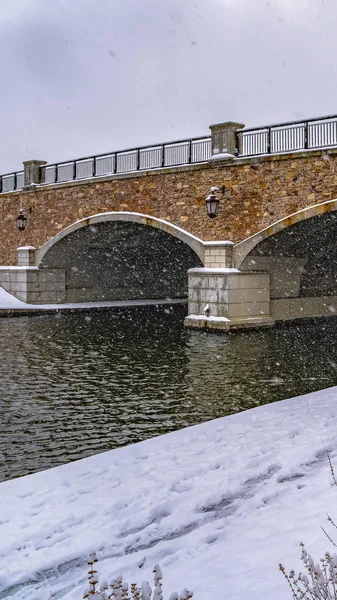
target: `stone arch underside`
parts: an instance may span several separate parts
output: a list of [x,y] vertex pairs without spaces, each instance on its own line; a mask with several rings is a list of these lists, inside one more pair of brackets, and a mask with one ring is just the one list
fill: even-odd
[[280,231],[260,241],[245,258],[241,266],[242,271],[266,271],[271,273],[271,299],[298,298],[312,298],[337,296],[337,212],[333,211],[316,215],[288,226]]
[[195,251],[186,243],[177,237],[159,228],[133,221],[107,220],[93,223],[91,219],[87,225],[72,229],[67,235],[62,235],[43,252],[39,264],[39,268],[65,271],[65,302],[80,302],[167,298],[187,298],[188,293],[187,280],[187,272],[189,268],[202,266],[202,261]]

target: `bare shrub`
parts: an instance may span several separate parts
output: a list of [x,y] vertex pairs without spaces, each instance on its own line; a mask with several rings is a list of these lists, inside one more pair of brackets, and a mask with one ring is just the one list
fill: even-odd
[[[291,589],[294,600],[337,600],[337,555],[326,552],[324,558],[320,559],[319,563],[315,563],[312,557],[307,552],[303,543],[301,543],[302,551],[301,559],[304,565],[305,572],[296,575],[293,569],[288,574],[282,564],[278,566],[285,577]],[[327,454],[331,473],[334,484],[337,486],[337,481],[332,463],[329,454]],[[332,538],[322,526],[323,532],[332,544],[337,548],[337,545]],[[337,529],[337,526],[333,519],[328,515],[328,520],[331,525]]]
[[337,600],[337,554],[332,555],[327,552],[324,557],[319,563],[315,563],[313,559],[307,552],[301,543],[302,551],[301,559],[304,565],[305,570],[304,574],[300,572],[296,577],[294,570],[291,570],[288,575],[283,567],[280,563],[280,570],[284,575],[291,589],[293,598],[297,600]]
[[[83,599],[94,600],[163,600],[162,579],[162,574],[159,564],[155,565],[153,570],[154,578],[153,591],[148,581],[143,581],[139,588],[136,583],[129,584],[123,581],[122,575],[118,576],[109,583],[106,581],[99,582],[98,574],[95,565],[98,559],[95,552],[90,554],[88,562],[88,586],[83,595]],[[180,595],[174,592],[170,595],[168,600],[190,600],[194,593],[185,589]],[[55,597],[52,593],[50,599]]]

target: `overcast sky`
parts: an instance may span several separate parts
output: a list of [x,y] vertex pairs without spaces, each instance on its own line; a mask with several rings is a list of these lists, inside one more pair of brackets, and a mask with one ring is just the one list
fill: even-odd
[[252,126],[337,113],[337,0],[0,0],[0,128],[1,136],[0,173],[20,169],[23,160],[36,158],[52,162],[157,142],[168,141],[208,134],[210,124],[233,120]]

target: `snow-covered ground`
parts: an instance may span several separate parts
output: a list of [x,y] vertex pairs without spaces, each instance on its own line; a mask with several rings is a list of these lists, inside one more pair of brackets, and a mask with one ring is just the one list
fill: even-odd
[[83,309],[98,308],[142,306],[146,306],[164,304],[172,304],[187,303],[187,299],[172,299],[168,298],[164,299],[124,300],[92,302],[70,303],[47,304],[41,305],[37,305],[25,303],[19,300],[0,286],[0,310],[20,311],[25,310],[29,311],[34,310],[48,310]]
[[9,293],[0,286],[0,308],[22,308],[26,306],[28,306],[23,302],[22,302],[16,298],[16,297]]
[[194,590],[194,600],[291,600],[287,584],[277,568],[280,561],[288,568],[300,568],[299,542],[303,541],[317,559],[331,546],[320,527],[326,525],[326,512],[337,519],[337,489],[333,484],[327,457],[329,451],[337,469],[337,387],[327,390],[261,407],[88,458],[60,467],[0,484],[0,599],[23,600],[46,600],[51,589],[56,592],[56,599],[81,600],[86,580],[86,560],[90,551],[96,550],[99,558],[98,571],[105,579],[122,572],[127,581],[152,580],[152,566],[159,561],[164,574],[164,589],[167,593],[187,587]]

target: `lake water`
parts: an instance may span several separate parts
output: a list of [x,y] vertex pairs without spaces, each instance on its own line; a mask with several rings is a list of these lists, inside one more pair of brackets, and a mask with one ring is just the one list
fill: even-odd
[[300,323],[301,325],[231,334],[213,334],[184,329],[183,324],[185,309],[182,305],[169,308],[145,308],[60,315],[48,315],[0,319],[1,345],[0,378],[0,481],[27,474],[184,427],[282,399],[337,385],[336,318]]

